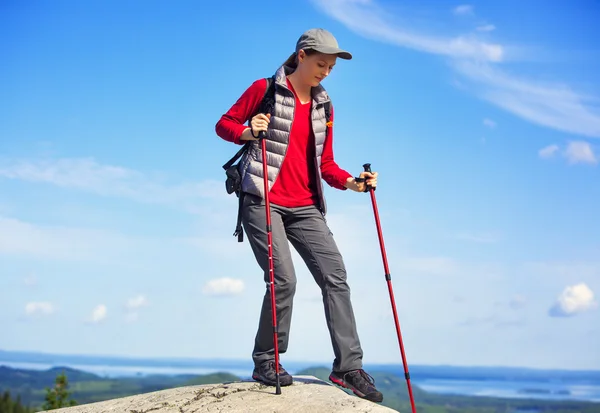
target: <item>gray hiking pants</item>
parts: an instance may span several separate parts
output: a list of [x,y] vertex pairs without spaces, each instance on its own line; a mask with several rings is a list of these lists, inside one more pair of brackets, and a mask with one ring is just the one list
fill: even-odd
[[[287,350],[296,283],[296,277],[288,241],[292,244],[304,261],[321,290],[326,320],[334,352],[333,371],[340,372],[362,368],[362,351],[356,327],[344,262],[331,233],[321,212],[314,206],[288,208],[271,204],[272,241],[279,353],[283,354]],[[274,360],[274,353],[267,238],[265,208],[263,199],[250,194],[245,194],[242,215],[242,220],[246,234],[257,261],[264,272],[264,280],[266,288],[252,357],[256,366],[268,360]]]

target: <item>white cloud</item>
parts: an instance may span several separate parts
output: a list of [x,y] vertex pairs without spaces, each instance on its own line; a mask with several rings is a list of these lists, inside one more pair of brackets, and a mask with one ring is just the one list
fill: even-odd
[[569,142],[565,151],[565,155],[569,163],[573,164],[578,163],[583,163],[596,164],[598,161],[596,157],[592,148],[589,143],[581,141],[572,141]]
[[490,119],[486,118],[484,119],[483,120],[483,125],[485,126],[493,129],[494,128],[497,126],[496,122]]
[[[452,58],[451,67],[468,82],[477,96],[523,119],[542,126],[570,133],[593,137],[600,137],[600,109],[587,102],[595,102],[594,98],[575,91],[565,84],[546,84],[534,79],[523,79],[494,67],[494,63],[506,60],[507,48],[500,44],[489,43],[478,38],[476,33],[459,36],[436,37],[426,33],[410,30],[390,22],[394,17],[373,0],[313,0],[323,11],[357,33],[365,37],[428,53]],[[466,82],[459,82],[466,88]]]
[[216,296],[220,296],[237,295],[242,293],[244,289],[244,282],[239,279],[235,279],[224,277],[225,278],[214,279],[207,282],[204,286],[202,291],[206,295]]
[[482,25],[477,27],[476,30],[482,32],[490,32],[495,30],[496,28],[494,25],[490,24],[485,24],[487,25]]
[[200,207],[206,198],[223,198],[227,196],[222,182],[210,180],[172,184],[168,183],[164,177],[146,174],[138,171],[119,166],[102,164],[91,158],[64,158],[60,159],[30,160],[0,160],[0,177],[38,183],[52,184],[60,187],[74,189],[103,196],[128,198],[143,203],[168,205],[184,209],[191,212]]
[[597,303],[594,298],[594,292],[584,283],[580,283],[578,284],[566,287],[557,299],[556,303],[549,309],[549,315],[555,317],[566,317],[571,316],[588,311],[597,307]]
[[438,37],[416,33],[406,29],[397,27],[387,21],[387,14],[374,1],[366,0],[313,0],[313,2],[327,14],[339,21],[352,30],[366,37],[429,53],[454,57],[472,58],[477,60],[492,61],[503,61],[504,51],[500,45],[487,43],[479,40],[472,36]]
[[[598,159],[591,145],[584,141],[569,141],[565,149],[561,153],[570,165],[579,163],[588,164],[598,164]],[[554,157],[560,150],[560,146],[553,144],[543,148],[538,151],[540,158],[547,159]]]
[[472,15],[473,13],[473,8],[471,5],[463,4],[465,5],[460,5],[456,7],[452,10],[455,15]]
[[136,311],[143,307],[148,305],[148,299],[144,295],[140,294],[127,300],[125,306],[126,310],[125,319],[126,322],[131,323],[138,321],[139,317],[139,313],[140,312]]
[[126,308],[132,310],[140,308],[148,305],[148,301],[146,297],[145,296],[140,294],[136,296],[129,299],[128,300],[126,304]]
[[487,63],[462,60],[455,60],[453,66],[457,72],[473,82],[473,86],[479,97],[492,103],[522,118],[535,124],[565,132],[593,137],[600,137],[600,112],[597,107],[586,106],[586,101],[590,101],[590,98],[576,92],[566,85],[562,84],[544,84],[535,80],[527,79],[522,79],[504,72]]
[[30,302],[26,304],[25,309],[26,314],[32,316],[37,314],[48,315],[52,314],[55,310],[53,304],[49,302]]
[[98,323],[104,320],[107,316],[107,308],[104,304],[100,304],[93,309],[90,319],[90,322],[94,323]]
[[548,146],[547,146],[539,150],[538,153],[541,158],[547,159],[553,157],[559,149],[558,145],[553,144]]

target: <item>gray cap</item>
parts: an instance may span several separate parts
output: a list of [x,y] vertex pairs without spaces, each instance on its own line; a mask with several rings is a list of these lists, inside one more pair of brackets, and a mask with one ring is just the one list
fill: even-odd
[[303,33],[298,40],[296,46],[296,54],[301,49],[312,49],[325,54],[335,54],[340,58],[348,60],[352,59],[352,55],[350,52],[340,49],[337,41],[333,35],[327,30],[319,28],[310,29]]

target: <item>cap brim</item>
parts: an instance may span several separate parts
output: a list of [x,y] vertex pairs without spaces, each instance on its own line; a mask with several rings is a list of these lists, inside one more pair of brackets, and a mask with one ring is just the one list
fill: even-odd
[[319,47],[313,49],[317,51],[326,54],[334,54],[343,59],[350,60],[351,60],[353,56],[350,52],[338,48],[332,47]]

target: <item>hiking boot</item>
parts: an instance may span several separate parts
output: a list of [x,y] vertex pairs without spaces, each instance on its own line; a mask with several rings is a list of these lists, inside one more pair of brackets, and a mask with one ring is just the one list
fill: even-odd
[[362,369],[352,370],[344,373],[342,372],[332,372],[329,377],[332,382],[338,385],[351,390],[359,397],[375,402],[380,402],[384,399],[382,393],[377,390],[374,385],[374,379]]
[[[252,377],[255,380],[271,386],[276,386],[276,376],[275,361],[267,361],[263,363],[258,367],[255,367],[253,372]],[[281,386],[288,386],[293,383],[293,379],[291,375],[279,364],[279,379]]]

